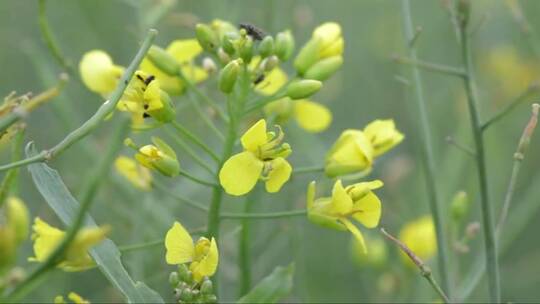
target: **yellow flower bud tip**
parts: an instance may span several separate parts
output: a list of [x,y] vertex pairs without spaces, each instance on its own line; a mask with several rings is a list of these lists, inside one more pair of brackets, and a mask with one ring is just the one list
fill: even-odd
[[292,171],[292,167],[285,159],[291,152],[291,147],[287,144],[282,144],[283,134],[279,128],[277,134],[269,134],[266,127],[266,121],[261,119],[245,132],[241,139],[241,141],[244,151],[233,156],[226,161],[220,171],[219,178],[221,184],[227,193],[238,196],[248,193],[254,187],[258,180],[262,180],[265,182],[266,190],[271,193],[279,191],[284,184],[290,177]]
[[287,88],[287,96],[292,99],[302,99],[307,98],[311,96],[317,92],[322,88],[322,82],[316,80],[306,79],[296,81],[290,84]]
[[393,120],[390,119],[386,120],[376,120],[367,125],[364,129],[365,134],[371,143],[373,147],[374,152],[374,156],[376,157],[386,152],[398,144],[404,139],[404,135],[397,130]]
[[[399,234],[399,239],[419,257],[423,260],[426,261],[435,256],[437,249],[437,243],[434,224],[431,216],[426,215],[409,222],[402,228]],[[406,255],[402,252],[401,256],[405,264],[414,267],[414,265]]]
[[79,72],[82,80],[86,87],[92,91],[101,94],[109,94],[116,88],[118,81],[122,74],[124,69],[123,67],[114,65],[114,64],[110,56],[105,52],[101,50],[93,50],[84,54],[79,64]]
[[6,215],[7,225],[11,228],[15,235],[15,241],[18,245],[27,238],[29,233],[30,219],[28,210],[26,206],[22,200],[16,197],[7,197],[6,206]]
[[343,175],[355,174],[365,172],[370,172],[374,156],[373,146],[363,131],[350,129],[351,130],[345,130],[331,148],[327,154],[325,164],[325,174],[330,177],[335,177]]

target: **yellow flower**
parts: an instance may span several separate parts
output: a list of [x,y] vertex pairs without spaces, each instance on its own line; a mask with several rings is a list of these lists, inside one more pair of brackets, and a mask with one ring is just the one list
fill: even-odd
[[[72,303],[77,304],[89,304],[91,303],[87,300],[83,298],[78,294],[74,292],[70,292],[68,295],[68,299],[72,301]],[[54,304],[65,304],[67,303],[64,298],[63,296],[59,295],[60,296],[56,296],[54,300]]]
[[269,71],[265,71],[265,67],[262,66],[264,61],[261,62],[261,58],[257,56],[250,61],[249,67],[253,74],[257,77],[262,77],[262,81],[256,84],[255,85],[255,91],[261,94],[266,96],[270,96],[274,94],[286,84],[288,79],[286,73],[279,67],[275,67]]
[[108,95],[115,89],[124,70],[123,67],[115,65],[109,55],[105,52],[101,50],[93,50],[84,54],[79,64],[79,70],[83,83],[92,91],[104,95]]
[[323,105],[307,99],[295,100],[286,97],[272,102],[265,106],[264,109],[266,116],[270,117],[275,115],[278,122],[284,123],[292,116],[296,121],[300,127],[309,132],[316,133],[326,130],[332,122],[332,114],[328,108]]
[[398,144],[404,139],[404,135],[398,131],[395,127],[394,121],[390,119],[386,120],[376,120],[367,125],[364,129],[364,133],[373,146],[374,155],[372,156],[377,157],[386,152]]
[[214,237],[210,240],[202,236],[195,244],[190,234],[179,222],[175,222],[168,231],[165,238],[166,256],[166,263],[173,265],[190,263],[190,269],[196,282],[200,282],[205,277],[210,277],[216,272],[219,259],[219,255],[217,245]]
[[[399,239],[405,244],[420,258],[425,261],[435,256],[437,249],[437,242],[435,230],[432,218],[428,215],[426,215],[407,223],[401,230],[399,234]],[[406,265],[415,266],[403,252],[401,255]]]
[[266,190],[271,193],[278,192],[286,181],[290,178],[292,167],[285,159],[291,152],[290,146],[286,143],[282,143],[284,135],[278,125],[278,134],[271,132],[267,132],[266,120],[261,119],[248,130],[244,134],[241,138],[241,143],[244,149],[244,151],[229,158],[224,164],[219,173],[219,179],[221,184],[227,193],[238,196],[248,193],[255,185],[259,179],[264,179]]
[[142,165],[147,168],[155,170],[169,177],[173,177],[179,174],[180,166],[176,154],[173,149],[162,140],[156,137],[152,137],[153,144],[146,145],[140,148],[134,158]]
[[[184,75],[194,83],[198,83],[203,81],[209,76],[204,69],[194,64],[195,59],[203,50],[196,39],[187,39],[185,40],[175,40],[171,42],[165,51],[175,59],[179,64]],[[154,76],[160,83],[163,90],[172,95],[179,95],[183,93],[185,86],[177,76],[173,75],[169,75],[154,65],[150,59],[145,58],[140,65],[140,69]]]
[[115,161],[115,167],[118,173],[127,179],[136,187],[142,190],[147,191],[151,190],[152,176],[150,172],[147,168],[140,165],[132,159],[128,157],[124,156],[119,156]]
[[[104,240],[110,229],[107,225],[104,227],[90,227],[82,228],[77,234],[74,239],[65,252],[64,259],[57,266],[66,271],[81,271],[93,267],[94,263],[88,252],[90,248]],[[32,239],[34,242],[33,248],[35,257],[28,258],[30,262],[44,262],[60,243],[65,236],[65,232],[49,225],[38,217],[34,220]]]
[[370,141],[364,132],[360,130],[349,129],[342,132],[342,133],[327,154],[325,164],[325,172],[328,177],[333,177],[355,173],[362,173],[369,172],[371,169],[374,156],[374,150]]
[[[307,71],[317,63],[325,59],[334,58],[328,62],[335,62],[340,64],[331,64],[332,67],[329,66],[324,69],[331,69],[328,73],[322,73],[326,76],[322,78],[327,78],[331,73],[335,72],[335,69],[341,65],[344,46],[344,40],[342,36],[340,25],[334,22],[326,22],[315,29],[310,40],[304,45],[295,59],[294,66],[301,76],[309,72]],[[322,67],[318,67],[319,70]]]
[[379,222],[381,214],[381,203],[379,198],[371,191],[382,187],[383,183],[378,180],[353,184],[344,188],[340,180],[337,180],[333,188],[332,197],[326,197],[315,199],[315,181],[309,185],[307,195],[307,204],[308,218],[313,222],[325,227],[342,231],[349,230],[359,244],[360,251],[367,254],[367,251],[364,239],[359,229],[351,222],[350,218],[354,219],[368,228],[373,228],[377,226]]

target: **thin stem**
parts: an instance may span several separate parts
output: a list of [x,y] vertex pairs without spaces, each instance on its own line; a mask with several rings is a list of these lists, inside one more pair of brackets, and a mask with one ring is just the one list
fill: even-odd
[[293,170],[293,174],[302,174],[313,173],[324,172],[325,169],[324,166],[317,165],[319,166],[304,167],[296,168]]
[[514,162],[510,179],[498,223],[496,227],[496,233],[499,238],[506,220],[511,203],[517,181],[517,179],[526,150],[530,142],[533,133],[536,127],[538,120],[538,114],[540,105],[536,104],[533,104],[532,109],[532,114],[530,119],[523,132],[521,137],[516,151],[513,156]]
[[219,185],[213,182],[206,181],[200,178],[195,176],[184,170],[180,170],[179,174],[199,184],[206,186],[214,187],[218,187]]
[[224,213],[219,217],[222,219],[273,219],[290,217],[303,216],[307,214],[307,210],[293,210],[291,211],[272,212],[264,213]]
[[48,150],[44,150],[37,154],[20,161],[8,164],[0,167],[0,172],[13,168],[18,167],[37,162],[41,162],[50,160],[61,153],[75,143],[84,138],[100,125],[106,117],[114,111],[116,107],[136,69],[139,67],[140,63],[145,56],[154,39],[157,34],[157,30],[150,29],[142,45],[133,60],[125,71],[109,100],[99,107],[92,117],[85,122],[78,128],[70,133],[60,142],[52,148]]
[[214,169],[211,168],[208,163],[199,156],[186,142],[175,133],[169,130],[170,129],[165,129],[176,143],[199,165],[209,173],[213,175],[215,174]]
[[[435,227],[437,241],[438,253],[437,257],[441,280],[443,287],[451,296],[449,268],[448,246],[447,237],[444,229],[445,225],[443,220],[440,200],[436,182],[435,165],[431,132],[431,128],[429,123],[427,107],[424,97],[422,81],[418,67],[412,65],[412,81],[415,93],[416,107],[420,118],[419,122],[421,147],[421,154],[423,165],[424,175],[427,188],[428,201]],[[403,0],[402,5],[402,10],[404,21],[405,38],[408,42],[414,36],[410,4],[409,0]],[[415,46],[409,46],[409,55],[412,60],[417,61],[417,56]]]
[[209,147],[190,131],[177,122],[176,121],[172,121],[171,125],[182,134],[196,145],[200,147],[203,150],[217,162],[219,162],[219,156],[213,152],[211,148]]
[[532,50],[537,57],[540,57],[540,43],[535,37],[534,29],[531,26],[527,18],[524,13],[519,1],[505,1],[511,11],[513,17],[515,21],[519,26],[521,31],[524,35],[528,42]]
[[135,251],[143,249],[154,248],[152,247],[162,246],[164,243],[164,239],[158,239],[160,240],[156,240],[143,243],[130,245],[120,246],[118,248],[122,254],[123,254],[127,252]]
[[486,266],[488,277],[488,283],[491,303],[500,303],[500,282],[497,246],[493,222],[493,212],[489,197],[487,174],[482,128],[478,111],[478,100],[474,77],[472,56],[469,36],[467,35],[466,28],[467,19],[460,22],[460,30],[461,50],[467,76],[464,81],[473,132],[473,136],[475,144],[477,166],[481,200],[481,209],[486,259]]
[[[17,187],[17,178],[19,174],[19,168],[14,168],[16,169],[12,169],[5,174],[4,178],[0,187],[0,207],[5,203],[6,199],[10,193],[14,193]],[[24,142],[25,128],[21,127],[16,135],[15,139],[12,144],[12,153],[11,157],[12,161],[18,161],[22,156],[22,147]]]
[[[241,233],[239,239],[238,247],[239,253],[238,260],[240,271],[240,279],[239,298],[246,294],[251,288],[251,255],[250,248],[251,250],[250,237],[250,218],[242,218],[241,221]],[[253,189],[255,190],[245,199],[244,206],[244,213],[250,213],[253,207],[256,200],[257,193],[257,189]]]
[[204,212],[208,212],[208,208],[206,207],[201,203],[197,203],[190,199],[184,197],[179,194],[176,193],[169,189],[170,187],[167,186],[155,180],[152,183],[153,186],[163,192],[163,193],[168,195],[182,203],[187,205],[197,210]]
[[396,244],[411,260],[419,269],[421,274],[429,283],[445,303],[451,303],[448,297],[443,290],[438,284],[432,275],[432,271],[415,253],[402,242],[393,236],[386,232],[384,228],[379,229],[383,235],[388,239]]
[[468,147],[461,143],[456,141],[453,137],[449,136],[447,136],[446,139],[447,143],[452,145],[458,149],[464,152],[470,156],[473,157],[477,156],[476,155],[475,151],[469,147]]
[[69,62],[65,59],[59,47],[58,46],[50,28],[46,15],[46,0],[39,0],[38,4],[39,8],[39,14],[38,18],[40,31],[43,39],[49,50],[55,59],[68,73],[73,74],[73,68]]
[[[265,96],[253,101],[248,102],[247,104],[249,105],[244,112],[244,116],[263,107],[267,104],[273,101],[283,98],[287,96],[286,92],[283,90],[278,91],[278,92],[271,96]],[[284,88],[288,85],[287,84],[283,86]]]
[[190,101],[193,107],[199,116],[202,120],[208,127],[208,128],[214,132],[219,139],[219,140],[223,141],[225,140],[225,136],[223,134],[216,126],[203,110],[195,99],[191,98],[191,94],[190,97]]
[[[396,63],[409,65],[423,69],[427,71],[435,72],[449,75],[454,76],[464,77],[464,70],[460,68],[457,68],[440,64],[433,63],[422,61],[412,57],[406,57],[394,55],[392,58]],[[414,47],[414,44],[410,44],[410,47]]]
[[527,101],[530,96],[534,93],[538,92],[540,87],[540,83],[533,83],[521,94],[506,104],[505,108],[504,108],[490,118],[485,121],[481,126],[482,130],[486,130],[489,126],[503,118],[513,110],[519,105],[524,102]]

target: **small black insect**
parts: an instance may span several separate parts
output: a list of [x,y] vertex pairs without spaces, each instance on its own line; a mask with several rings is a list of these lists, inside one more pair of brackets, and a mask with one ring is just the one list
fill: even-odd
[[143,77],[139,74],[136,74],[136,76],[139,80],[144,82],[144,81]]
[[146,85],[151,84],[149,83],[155,79],[155,76],[151,75],[147,77],[144,81],[144,82]]
[[253,38],[254,40],[258,40],[259,41],[263,39],[266,35],[266,34],[264,31],[249,23],[240,23],[239,26],[240,29],[242,29],[246,30],[247,34]]
[[143,112],[143,118],[147,118],[151,116],[149,114],[145,112],[144,114]]
[[264,74],[261,74],[257,76],[253,82],[255,86],[256,85],[262,82],[263,80],[264,82],[265,76]]
[[148,104],[144,104],[143,107],[146,111],[149,107],[149,105]]

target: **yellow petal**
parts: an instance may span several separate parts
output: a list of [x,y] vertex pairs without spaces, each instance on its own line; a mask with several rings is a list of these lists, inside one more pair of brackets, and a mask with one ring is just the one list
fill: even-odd
[[266,121],[263,119],[261,119],[245,132],[241,138],[241,142],[244,149],[250,151],[254,153],[258,153],[258,148],[264,144],[268,141]]
[[144,110],[149,111],[156,110],[164,107],[162,100],[161,102],[161,91],[159,83],[159,80],[156,79],[151,82],[150,83],[147,87],[143,94],[144,100],[146,104],[144,104],[148,107]]
[[180,63],[188,62],[192,60],[199,55],[202,51],[202,47],[198,43],[197,39],[186,39],[184,40],[175,40],[170,43],[166,50],[166,51]]
[[338,39],[341,35],[341,28],[339,24],[335,22],[325,22],[316,28],[313,32],[313,37],[322,39],[325,42],[332,42]]
[[358,242],[359,248],[359,249],[362,253],[367,254],[367,249],[364,238],[363,237],[359,229],[352,223],[348,220],[343,218],[339,220],[345,225],[345,226],[353,235]]
[[320,58],[328,58],[334,56],[341,55],[343,54],[344,46],[344,39],[340,37],[340,38],[335,41],[331,44],[328,45],[321,50],[320,55],[319,53]]
[[220,183],[228,194],[239,196],[249,192],[255,185],[261,174],[264,164],[261,160],[259,160],[252,152],[247,151],[240,153],[233,156],[226,161],[220,171],[219,176]]
[[69,299],[75,304],[88,304],[91,303],[87,300],[86,300],[76,293],[74,292],[70,292],[68,295],[68,299]]
[[219,261],[219,254],[216,241],[213,237],[211,240],[210,247],[206,255],[197,263],[194,266],[191,270],[192,270],[195,281],[200,282],[204,276],[209,277],[216,272]]
[[386,120],[376,120],[370,123],[364,128],[364,132],[367,137],[372,144],[374,149],[374,157],[378,156],[384,153],[398,144],[404,139],[404,135],[397,130],[393,120],[390,119]]
[[353,209],[354,211],[353,218],[361,223],[368,228],[373,228],[377,226],[380,220],[381,214],[381,203],[379,199],[373,192],[368,192],[363,198],[359,200],[354,202]]
[[287,75],[281,68],[277,67],[266,74],[264,80],[255,86],[256,91],[263,95],[269,96],[274,94],[280,89],[284,86],[287,81]]
[[124,156],[119,156],[115,161],[114,165],[117,172],[121,175],[127,179],[136,187],[143,190],[148,191],[151,187],[152,177],[149,170],[147,168],[140,166],[132,159],[128,157]]
[[89,253],[90,248],[96,245],[105,239],[110,230],[110,226],[105,226],[101,227],[86,227],[81,229],[77,234],[73,242],[66,251],[65,260],[58,266],[66,271],[81,271],[89,269],[95,266],[95,264]]
[[202,68],[198,66],[191,64],[187,64],[189,65],[183,65],[181,68],[183,74],[190,80],[194,83],[199,83],[207,79],[208,77],[208,73]]
[[83,83],[92,91],[102,94],[109,94],[115,89],[119,79],[123,72],[123,67],[114,65],[112,60],[106,52],[99,50],[93,50],[84,54],[79,65],[79,70]]
[[191,237],[187,231],[179,222],[175,222],[172,227],[168,231],[165,238],[166,256],[166,262],[169,264],[181,264],[191,262],[193,258],[194,254],[194,246],[193,241]]
[[331,212],[340,215],[349,213],[351,210],[353,205],[353,201],[347,193],[342,185],[341,180],[337,180],[334,185],[332,195],[331,208]]
[[38,217],[36,217],[32,229],[33,229],[32,240],[34,241],[33,248],[35,257],[29,260],[42,262],[46,260],[47,258],[52,252],[63,238],[66,232],[51,226]]
[[142,70],[149,74],[154,76],[159,81],[160,87],[170,95],[179,95],[183,93],[184,89],[184,85],[181,80],[177,77],[171,76],[162,71],[153,64],[149,59],[145,58],[141,63],[140,68]]
[[370,169],[373,158],[373,147],[363,132],[359,130],[354,130],[350,129],[343,132],[326,156],[326,163],[325,170],[328,176],[337,176],[345,174],[358,173]]
[[265,184],[267,192],[274,193],[280,190],[284,183],[288,181],[292,172],[292,168],[288,162],[282,157],[278,157],[270,162],[271,169],[268,175],[268,179]]
[[326,130],[330,124],[332,120],[332,113],[324,106],[320,104],[307,100],[299,100],[294,103],[294,111],[295,117],[301,127],[307,131],[317,133]]

